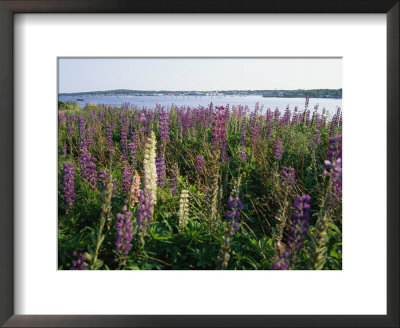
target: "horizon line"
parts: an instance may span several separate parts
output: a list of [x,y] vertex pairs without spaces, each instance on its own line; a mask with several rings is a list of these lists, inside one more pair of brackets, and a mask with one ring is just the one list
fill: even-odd
[[95,92],[118,91],[131,91],[148,92],[152,91],[159,92],[163,91],[172,92],[213,92],[236,91],[280,91],[278,90],[287,91],[298,91],[303,90],[301,91],[324,90],[342,90],[342,88],[322,88],[304,89],[300,88],[296,89],[284,89],[280,88],[270,89],[227,89],[205,90],[194,89],[190,90],[178,90],[156,89],[129,89],[119,88],[117,89],[96,90],[86,91],[63,92],[58,92],[58,94],[66,94],[81,93],[88,92],[86,93]]

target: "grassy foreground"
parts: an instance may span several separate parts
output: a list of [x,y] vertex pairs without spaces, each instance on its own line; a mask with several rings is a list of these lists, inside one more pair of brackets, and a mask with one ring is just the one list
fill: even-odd
[[341,111],[329,114],[319,108],[309,109],[307,99],[305,108],[284,110],[259,108],[258,104],[252,109],[240,106],[181,107],[142,109],[132,107],[127,104],[119,108],[89,105],[83,109],[61,103],[59,107],[58,167],[58,218],[59,224],[58,239],[59,269],[190,269],[247,269],[267,270],[272,269],[342,269],[342,210]]

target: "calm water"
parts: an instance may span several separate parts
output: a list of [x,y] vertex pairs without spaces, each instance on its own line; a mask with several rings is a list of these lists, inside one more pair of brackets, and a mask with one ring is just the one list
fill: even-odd
[[[153,108],[158,104],[167,107],[172,105],[193,107],[204,106],[208,106],[211,102],[215,105],[247,105],[251,110],[258,101],[260,105],[264,105],[264,109],[269,107],[273,110],[276,106],[283,111],[288,104],[292,110],[297,105],[301,111],[304,107],[305,98],[264,98],[261,96],[224,96],[220,97],[216,96],[91,96],[87,97],[65,96],[60,96],[58,100],[65,102],[72,102],[76,101],[79,106],[83,107],[87,104],[104,104],[114,106],[120,106],[124,103],[129,103],[137,107],[142,107]],[[325,107],[328,111],[332,112],[336,111],[336,107],[342,107],[342,99],[335,99],[311,98],[309,105],[311,109],[318,103],[320,108]],[[78,98],[85,101],[77,101]]]

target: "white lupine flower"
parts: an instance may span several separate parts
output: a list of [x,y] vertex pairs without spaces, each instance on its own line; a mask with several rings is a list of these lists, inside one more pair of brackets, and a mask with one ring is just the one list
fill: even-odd
[[186,226],[188,221],[189,211],[189,204],[188,200],[189,196],[189,191],[185,189],[183,190],[182,190],[180,199],[179,216],[179,227],[182,228]]
[[145,148],[144,159],[144,187],[148,194],[150,193],[151,195],[153,205],[156,204],[157,192],[157,181],[156,158],[156,138],[154,133],[152,130],[150,138],[148,138]]

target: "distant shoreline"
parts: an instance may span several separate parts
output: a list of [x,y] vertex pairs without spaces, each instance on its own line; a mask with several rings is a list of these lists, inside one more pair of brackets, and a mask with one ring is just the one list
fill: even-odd
[[342,89],[315,89],[305,90],[301,89],[295,90],[235,90],[213,91],[171,91],[159,90],[161,91],[153,90],[136,90],[119,89],[115,90],[97,91],[68,93],[59,93],[58,97],[67,96],[81,97],[94,96],[252,96],[256,95],[268,98],[303,98],[308,95],[312,98],[335,99],[342,99]]

